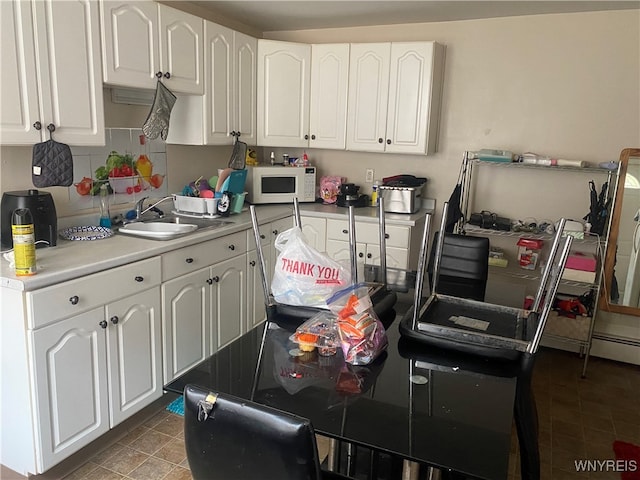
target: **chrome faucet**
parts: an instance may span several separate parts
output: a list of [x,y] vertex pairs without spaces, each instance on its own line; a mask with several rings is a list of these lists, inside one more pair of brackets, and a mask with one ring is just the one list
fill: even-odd
[[148,199],[148,197],[144,197],[137,201],[135,208],[136,216],[136,220],[140,220],[144,214],[152,210],[158,212],[162,217],[162,212],[156,208],[157,205],[163,202],[168,200],[173,199],[173,195],[169,196],[166,196],[145,208],[144,207],[144,201]]

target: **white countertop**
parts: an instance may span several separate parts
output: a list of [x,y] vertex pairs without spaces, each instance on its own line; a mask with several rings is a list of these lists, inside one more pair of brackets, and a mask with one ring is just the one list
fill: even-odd
[[[91,241],[70,241],[58,237],[56,246],[36,249],[37,274],[27,277],[18,277],[9,266],[9,262],[2,257],[0,261],[0,287],[24,291],[30,291],[148,258],[173,250],[252,228],[249,211],[245,209],[240,213],[226,218],[231,224],[211,230],[203,230],[171,240],[164,241],[147,239],[121,234],[116,234],[106,239]],[[302,215],[323,217],[346,218],[347,208],[318,204],[300,204]],[[260,224],[266,223],[280,219],[292,214],[292,207],[288,205],[257,206],[257,216]],[[408,225],[415,225],[416,220],[424,216],[428,210],[422,210],[415,214],[385,214],[386,223]],[[356,221],[377,221],[377,210],[372,207],[356,208]]]

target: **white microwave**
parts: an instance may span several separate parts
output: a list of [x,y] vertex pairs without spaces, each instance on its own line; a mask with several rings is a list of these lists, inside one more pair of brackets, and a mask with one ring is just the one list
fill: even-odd
[[247,166],[248,171],[246,183],[247,201],[252,204],[287,203],[293,203],[293,198],[297,197],[299,202],[314,202],[316,198],[316,167],[268,166]]

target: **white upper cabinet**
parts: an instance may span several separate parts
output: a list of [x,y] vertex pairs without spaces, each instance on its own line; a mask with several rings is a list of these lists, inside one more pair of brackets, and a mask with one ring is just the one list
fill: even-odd
[[167,87],[174,92],[202,95],[204,91],[204,57],[203,44],[204,26],[201,18],[155,2],[122,2],[103,0],[101,4],[102,38],[104,70],[104,81],[108,84],[137,88],[155,89],[158,74]]
[[311,45],[267,40],[258,40],[258,145],[288,147],[307,147],[309,136],[309,107],[311,60]]
[[257,39],[205,20],[204,35],[205,58],[204,62],[205,82],[205,96],[180,95],[172,111],[172,122],[167,143],[205,145],[228,145],[233,143],[236,137],[249,144],[256,145],[256,85]]
[[347,101],[349,73],[349,44],[313,44],[312,48],[311,71],[310,115],[309,124],[309,148],[345,149],[346,144]]
[[64,1],[47,0],[38,2],[8,1],[0,2],[0,18],[3,36],[0,48],[1,61],[0,94],[2,105],[0,116],[0,143],[11,145],[31,144],[49,139],[48,125],[55,127],[54,139],[72,145],[104,145],[104,113],[100,51],[99,17],[96,5],[88,0]]
[[347,149],[383,152],[386,127],[390,56],[390,43],[372,43],[368,44],[351,44],[348,120]]
[[380,152],[423,154],[436,152],[444,55],[444,47],[434,42],[409,42],[403,43],[351,44],[349,92],[349,107],[347,133],[347,149]]

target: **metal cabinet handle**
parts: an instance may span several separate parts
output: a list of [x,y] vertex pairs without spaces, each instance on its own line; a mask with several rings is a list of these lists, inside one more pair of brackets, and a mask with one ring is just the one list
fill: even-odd
[[386,234],[385,232],[385,239],[389,239],[390,238],[389,234]]
[[99,322],[99,326],[104,329],[106,329],[108,324],[107,324],[106,320],[103,320]]
[[194,259],[190,257],[189,257],[185,259],[185,262],[189,264],[193,263],[194,261]]
[[316,138],[316,137],[313,133],[311,136],[312,141],[313,140],[317,139]]
[[389,145],[392,143],[390,139],[387,139],[386,143]]
[[171,75],[169,72],[165,72],[167,73],[164,73],[164,77],[167,79],[170,79]]
[[134,279],[137,282],[143,282],[144,278],[141,276],[135,276]]
[[163,74],[161,71],[158,71],[155,75],[157,78],[161,78]]
[[118,324],[119,320],[118,316],[114,316],[110,318],[110,320],[114,325]]
[[232,244],[228,246],[229,249],[233,251],[234,249],[235,251],[235,246]]
[[51,123],[47,125],[47,130],[51,133],[55,131],[56,129],[55,125],[52,123]]
[[309,135],[307,134],[305,134],[304,139],[307,140],[309,139]]
[[263,239],[267,238],[266,237],[264,234],[260,234],[260,238]]
[[358,255],[359,258],[363,258],[364,255],[361,251]]
[[33,125],[34,128],[39,131],[40,129],[41,131],[42,125],[40,121],[36,121]]
[[77,305],[79,302],[79,297],[76,295],[75,295],[71,297],[70,296],[69,300],[72,305]]
[[249,262],[250,266],[254,267],[256,265],[256,261],[252,260]]
[[348,230],[347,229],[343,229],[342,232],[344,234],[348,234]]
[[214,276],[213,279],[213,281],[217,283],[217,282],[221,281],[220,280],[219,276]]
[[368,253],[370,254],[367,254],[367,258],[370,258],[368,259],[372,258],[372,254]]
[[379,143],[383,143],[383,139],[381,138],[379,138],[378,141]]
[[279,233],[278,230],[274,230],[271,232],[275,235],[277,235]]
[[206,282],[210,285],[212,285],[213,281],[213,279],[211,278],[207,279]]

